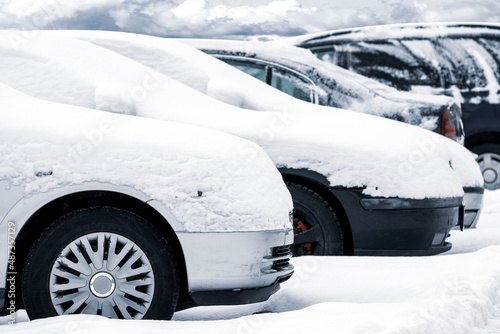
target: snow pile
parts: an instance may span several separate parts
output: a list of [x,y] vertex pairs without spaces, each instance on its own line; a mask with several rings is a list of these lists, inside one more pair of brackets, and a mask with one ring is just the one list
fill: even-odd
[[190,232],[211,232],[280,229],[288,222],[288,213],[292,207],[290,196],[278,172],[271,161],[257,145],[235,137],[209,130],[185,125],[120,115],[39,100],[20,93],[4,85],[0,85],[0,180],[23,188],[25,196],[90,182],[101,182],[123,187],[135,188],[151,198],[161,202],[169,209],[180,224],[182,230]]
[[[303,102],[288,103],[276,109],[281,112],[262,112],[237,108],[211,98],[131,59],[91,43],[42,32],[35,33],[33,37],[14,47],[9,42],[9,31],[1,34],[0,65],[0,80],[31,95],[44,99],[117,112],[193,124],[224,131],[249,139],[260,144],[278,167],[305,168],[324,174],[333,186],[366,187],[365,194],[388,197],[393,196],[412,198],[437,197],[451,197],[464,195],[462,187],[482,185],[482,176],[471,154],[461,146],[441,136],[415,127],[381,118],[343,110],[317,106]],[[169,75],[185,75],[193,80],[192,85],[203,81],[197,79],[197,69],[180,66],[175,73],[175,66]],[[113,43],[126,45],[130,52],[139,52],[142,47],[133,44],[133,35],[122,34]],[[273,91],[260,96],[252,95],[251,100],[275,101],[278,105],[282,100]],[[152,48],[139,54],[161,59]],[[186,57],[197,57],[197,51],[186,47]],[[73,81],[85,90],[70,89]],[[254,93],[252,87],[246,87],[249,95]],[[226,79],[225,86],[236,84]],[[231,91],[227,91],[226,99],[232,98]],[[171,48],[180,45],[171,41]],[[208,61],[201,66],[210,67]],[[201,75],[210,76],[209,71]],[[252,154],[252,148],[246,152]]]

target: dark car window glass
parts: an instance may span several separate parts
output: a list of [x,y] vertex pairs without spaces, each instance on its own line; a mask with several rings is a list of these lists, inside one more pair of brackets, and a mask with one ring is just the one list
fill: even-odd
[[492,64],[492,69],[496,78],[499,83],[500,81],[500,39],[488,38],[482,38],[475,41],[483,47],[486,52],[488,52],[491,57]]
[[231,65],[248,74],[264,82],[266,82],[267,74],[266,66],[259,64],[249,62],[237,61],[239,60],[220,59],[222,60],[230,65]]
[[414,86],[429,86],[437,88],[442,88],[446,86],[446,82],[449,82],[452,74],[453,69],[448,60],[443,55],[436,51],[436,42],[433,40],[423,40],[417,39],[415,40],[402,40],[401,45],[407,48],[418,60],[421,65],[420,69],[416,68],[412,69],[414,72],[414,80],[410,84]]
[[400,44],[400,42],[391,40],[387,41],[367,42],[352,43],[341,45],[337,45],[331,50],[322,50],[314,51],[318,57],[324,60],[330,58],[330,61],[335,63],[340,66],[357,72],[363,75],[374,78],[393,87],[404,90],[409,90],[413,84],[420,84],[421,80],[430,81],[429,76],[422,67],[417,58],[405,47]]
[[330,50],[322,50],[315,53],[318,58],[322,60],[336,65],[345,68],[351,68],[350,61],[350,52],[349,45],[336,45]]
[[483,49],[474,40],[462,38],[455,39],[447,38],[439,38],[436,44],[436,50],[446,58],[452,68],[452,74],[450,81],[446,82],[446,87],[455,86],[462,90],[469,90],[478,87],[486,87],[486,79],[480,62],[484,59],[479,48]]
[[294,97],[308,102],[312,102],[312,93],[310,85],[296,76],[290,73],[274,68],[273,69],[273,73],[271,81],[271,85],[276,88]]

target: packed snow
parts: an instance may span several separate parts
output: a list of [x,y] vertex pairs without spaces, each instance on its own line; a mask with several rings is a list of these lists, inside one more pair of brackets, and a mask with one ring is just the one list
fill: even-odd
[[21,93],[1,83],[0,88],[0,180],[22,188],[25,197],[62,188],[93,182],[99,182],[124,187],[135,188],[151,199],[158,200],[169,209],[180,225],[178,231],[203,232],[281,230],[289,220],[289,213],[292,208],[291,198],[274,165],[262,149],[252,143],[236,137],[206,129],[168,122],[115,114],[39,100]]
[[24,311],[17,311],[15,325],[9,325],[9,317],[0,318],[0,330],[4,333],[94,333],[121,334],[142,332],[155,333],[273,333],[339,333],[446,334],[450,333],[477,334],[500,333],[500,228],[500,191],[493,192],[487,191],[485,195],[485,207],[477,228],[463,232],[454,230],[450,239],[454,245],[452,251],[438,256],[425,257],[305,257],[292,259],[296,272],[290,280],[282,284],[282,289],[266,302],[251,305],[233,306],[199,307],[175,313],[172,322],[111,320],[93,316],[65,316],[34,321],[30,321]]
[[[0,35],[0,80],[26,93],[43,99],[110,111],[187,123],[219,130],[249,139],[263,147],[278,167],[305,168],[324,174],[332,186],[365,187],[364,193],[375,196],[417,198],[463,196],[463,186],[482,186],[482,176],[472,155],[461,146],[441,136],[415,127],[385,119],[339,109],[334,112],[329,108],[296,101],[274,108],[277,112],[265,112],[242,109],[220,102],[131,59],[91,43],[46,32],[21,33],[6,31]],[[260,96],[251,93],[253,87],[247,87],[250,100],[274,101],[277,105],[284,100],[268,93]],[[191,78],[193,87],[200,82],[194,70],[179,65],[178,72]],[[131,51],[135,51],[132,35],[122,34],[116,43],[127,43]],[[187,57],[197,57],[199,51],[183,46]],[[170,47],[183,49],[181,44],[169,41]],[[224,84],[227,88],[237,83],[226,79]],[[224,96],[228,100],[232,95],[229,89]],[[225,94],[219,85],[218,94]],[[149,57],[161,56],[150,52]],[[211,76],[207,70],[202,76]],[[208,62],[204,66],[212,66]]]

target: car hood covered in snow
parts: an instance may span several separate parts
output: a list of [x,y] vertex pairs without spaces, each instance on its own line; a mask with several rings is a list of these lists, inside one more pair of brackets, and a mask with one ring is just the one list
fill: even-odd
[[[305,168],[325,175],[332,186],[365,188],[364,193],[373,196],[417,198],[463,196],[463,186],[482,186],[481,173],[471,154],[461,146],[439,135],[415,127],[385,119],[339,109],[332,113],[330,107],[317,106],[290,98],[279,112],[264,112],[238,108],[214,99],[172,79],[150,67],[98,45],[48,32],[35,32],[14,47],[9,42],[15,32],[3,32],[2,37],[0,80],[26,93],[40,98],[98,109],[188,123],[225,131],[251,140],[262,146],[277,166],[296,169]],[[148,39],[144,43],[151,44],[149,49],[143,49],[143,44],[135,44],[136,35],[118,34],[112,43],[125,46],[132,53],[138,53],[149,59],[158,59],[161,55],[151,51],[160,49],[161,39]],[[237,83],[221,77],[205,84],[216,84],[216,92],[224,100],[231,99],[231,89],[224,94],[222,87],[231,87]],[[208,71],[198,77],[195,69],[180,65],[178,74],[192,78],[194,86],[205,83],[198,78],[209,75]],[[185,48],[187,57],[197,59],[198,51],[166,39],[164,48]],[[256,80],[249,89],[248,96],[255,93],[252,89],[263,83]],[[272,102],[275,95],[266,94],[258,98]],[[284,93],[278,102],[285,101]],[[208,68],[211,63],[203,63]]]
[[[234,136],[206,129],[186,125],[116,114],[39,100],[0,84],[0,181],[22,188],[25,197],[62,188],[93,183],[103,183],[121,187],[131,187],[166,206],[181,226],[181,230],[188,232],[209,232],[279,230],[288,227],[289,213],[292,208],[291,198],[277,170],[267,155],[255,144]],[[47,90],[58,88],[48,85]]]

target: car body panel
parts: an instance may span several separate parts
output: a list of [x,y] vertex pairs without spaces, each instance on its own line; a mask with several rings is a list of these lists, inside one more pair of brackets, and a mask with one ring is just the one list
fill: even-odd
[[[181,244],[192,245],[198,245],[198,247],[183,247],[187,265],[187,273],[190,278],[189,292],[209,290],[236,289],[247,289],[271,285],[281,276],[285,274],[279,272],[269,275],[273,260],[270,252],[271,248],[293,243],[293,231],[291,227],[288,231],[249,232],[245,233],[236,232],[230,233],[208,233],[206,239],[199,233],[180,233],[178,237]],[[263,240],[271,247],[264,249],[257,247]],[[227,253],[232,255],[228,260]],[[252,280],[247,279],[252,276]]]
[[451,249],[451,244],[445,241],[451,229],[459,223],[459,212],[462,202],[462,198],[436,199],[429,204],[429,200],[418,200],[408,201],[399,198],[400,207],[390,208],[385,207],[378,209],[374,206],[367,211],[360,202],[365,198],[360,190],[348,189],[330,189],[344,206],[352,208],[349,212],[346,212],[352,230],[354,255],[385,256],[389,255],[406,256],[412,255],[417,256],[438,254]]

